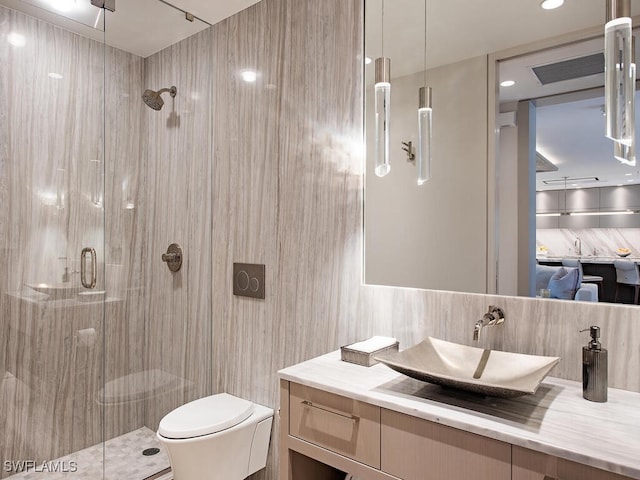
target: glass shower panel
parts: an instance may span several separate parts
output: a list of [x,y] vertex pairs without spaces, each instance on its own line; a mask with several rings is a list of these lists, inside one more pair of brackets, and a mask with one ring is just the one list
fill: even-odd
[[[104,114],[104,42],[79,35],[57,25],[51,13],[45,20],[37,17],[39,10],[21,1],[1,0],[0,5],[0,206],[0,247],[4,265],[0,273],[0,478],[25,476],[25,471],[66,473],[89,479],[102,477],[101,455],[94,461],[82,461],[72,455],[96,444],[100,454],[103,436],[102,407],[96,399],[103,383],[104,299]],[[75,24],[60,16],[60,23]]]
[[[211,165],[211,47],[209,25],[159,0],[118,1],[115,12],[85,9],[91,0],[0,0],[0,252],[5,260],[0,279],[0,478],[22,479],[30,472],[56,470],[55,478],[143,480],[168,468],[165,452],[147,456],[142,451],[156,446],[155,431],[162,416],[185,402],[212,393],[210,293],[211,263],[210,227],[192,218],[210,219]],[[172,274],[160,260],[170,240],[179,242],[187,255],[183,270]],[[177,96],[162,93],[162,110],[149,109],[142,100],[142,92],[177,86]],[[88,16],[81,18],[72,12],[54,13],[62,4],[82,7]],[[185,270],[198,280],[187,282]]]
[[[207,24],[159,0],[116,1],[116,12],[106,12],[105,26],[106,60],[105,92],[106,138],[105,205],[106,209],[105,250],[107,289],[119,300],[105,303],[105,383],[100,395],[105,417],[105,479],[141,479],[169,468],[168,458],[163,450],[153,455],[143,455],[159,447],[155,434],[161,417],[183,403],[211,393],[211,321],[209,312],[210,282],[199,282],[200,278],[211,279],[210,242],[204,214],[194,213],[196,208],[206,208],[211,151],[209,130],[211,74]],[[173,241],[181,244],[186,256],[182,269],[174,274],[162,261],[162,255]],[[147,90],[146,98],[159,110],[150,108],[141,98]],[[204,234],[191,230],[194,225],[202,225]],[[175,97],[167,90],[174,86],[177,91]]]

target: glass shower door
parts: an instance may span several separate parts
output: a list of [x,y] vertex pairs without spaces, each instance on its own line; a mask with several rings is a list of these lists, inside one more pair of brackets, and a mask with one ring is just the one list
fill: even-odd
[[[104,33],[91,26],[78,25],[93,32],[93,39],[70,32],[67,27],[76,24],[39,1],[4,0],[0,2],[0,206],[0,248],[3,261],[0,276],[0,478],[25,476],[27,471],[67,473],[83,478],[102,478],[101,445],[103,437],[102,407],[97,399],[103,381],[105,224],[104,191]],[[98,459],[85,464],[68,455],[98,444]],[[84,8],[95,21],[98,11],[88,0],[66,3]]]

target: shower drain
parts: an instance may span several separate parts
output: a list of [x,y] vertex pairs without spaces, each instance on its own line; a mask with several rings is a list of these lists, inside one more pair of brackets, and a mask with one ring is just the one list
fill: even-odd
[[161,449],[153,447],[155,448],[148,448],[142,451],[142,454],[145,456],[150,456],[155,455],[161,451],[159,450]]

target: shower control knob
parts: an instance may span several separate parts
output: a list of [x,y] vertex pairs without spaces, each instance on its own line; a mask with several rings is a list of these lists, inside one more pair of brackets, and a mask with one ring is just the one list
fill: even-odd
[[177,243],[173,243],[169,245],[166,253],[162,254],[162,261],[167,263],[168,268],[173,272],[179,271],[182,265],[182,249]]

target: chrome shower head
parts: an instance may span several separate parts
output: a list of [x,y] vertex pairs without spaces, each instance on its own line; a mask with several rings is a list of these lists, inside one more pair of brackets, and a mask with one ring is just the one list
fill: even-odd
[[163,107],[164,103],[163,99],[161,98],[161,94],[165,92],[170,92],[171,97],[174,98],[177,93],[177,89],[174,85],[170,88],[164,88],[156,92],[152,90],[148,89],[143,93],[142,98],[146,105],[155,110],[158,111]]

